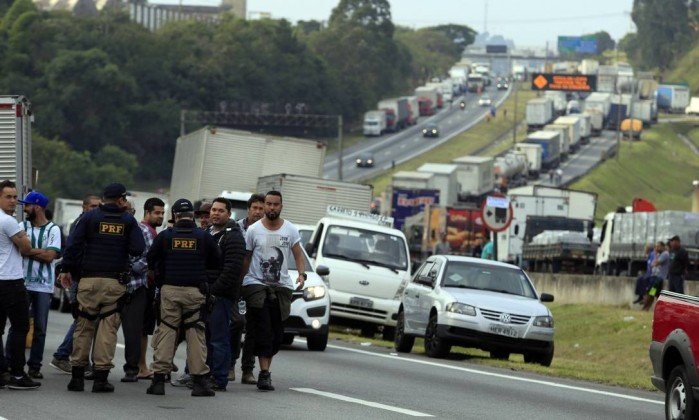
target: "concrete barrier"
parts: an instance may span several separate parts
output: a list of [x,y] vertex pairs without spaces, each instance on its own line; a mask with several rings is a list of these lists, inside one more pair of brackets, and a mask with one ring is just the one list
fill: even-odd
[[[623,277],[542,273],[528,273],[539,293],[549,293],[555,296],[555,302],[562,303],[590,303],[604,305],[628,305],[636,299],[635,290],[636,278]],[[693,281],[685,281],[685,293],[695,296],[699,295],[699,282]],[[667,290],[667,281],[663,287]]]

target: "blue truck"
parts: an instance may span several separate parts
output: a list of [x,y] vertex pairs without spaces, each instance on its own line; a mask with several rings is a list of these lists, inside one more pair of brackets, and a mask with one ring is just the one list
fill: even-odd
[[690,102],[690,91],[687,85],[671,84],[659,84],[657,91],[657,104],[659,109],[673,113],[684,113],[686,108]]
[[541,169],[550,169],[555,168],[559,165],[561,158],[561,137],[559,132],[542,130],[530,133],[524,141],[526,143],[542,145],[542,160]]

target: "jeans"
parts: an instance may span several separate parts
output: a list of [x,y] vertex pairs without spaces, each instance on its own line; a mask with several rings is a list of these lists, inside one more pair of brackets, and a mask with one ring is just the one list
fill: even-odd
[[[52,297],[52,294],[42,292],[28,291],[30,306],[30,311],[31,315],[34,319],[34,329],[30,356],[27,364],[30,369],[40,370],[42,365],[49,311]],[[12,334],[12,327],[9,332]]]
[[669,286],[669,291],[673,292],[678,293],[684,294],[684,277],[680,274],[668,274]]
[[[13,376],[20,376],[24,375],[24,367],[26,362],[25,355],[25,348],[26,338],[29,328],[29,302],[23,278],[16,280],[0,280],[0,319],[5,317],[10,321],[11,331],[8,335],[6,350],[6,354],[14,355],[9,360],[10,369]],[[1,342],[4,328],[0,330],[0,340]]]
[[211,371],[213,377],[219,387],[225,387],[228,382],[228,374],[231,363],[231,354],[229,325],[232,313],[232,301],[225,298],[218,298],[209,317],[207,325],[207,345],[208,351],[207,364]]
[[241,370],[244,372],[251,372],[254,370],[255,362],[253,353],[254,345],[252,334],[246,334],[245,341],[242,342],[242,336],[243,332],[246,328],[246,315],[242,315],[238,313],[238,307],[233,307],[233,321],[230,328],[231,344],[232,357],[231,360],[231,367],[234,367],[237,360],[240,356],[242,346],[242,353]]
[[75,330],[76,324],[74,321],[70,326],[65,336],[63,341],[57,349],[53,356],[59,360],[69,360],[70,354],[72,353],[73,343],[73,335]]

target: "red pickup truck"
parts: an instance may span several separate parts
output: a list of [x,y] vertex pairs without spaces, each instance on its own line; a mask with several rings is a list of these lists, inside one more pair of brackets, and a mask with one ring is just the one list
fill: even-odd
[[667,419],[699,419],[699,370],[697,366],[699,359],[699,298],[686,295],[663,291],[660,296],[655,306],[652,330],[652,340],[649,351],[653,369],[652,383],[661,391],[665,393],[665,410]]

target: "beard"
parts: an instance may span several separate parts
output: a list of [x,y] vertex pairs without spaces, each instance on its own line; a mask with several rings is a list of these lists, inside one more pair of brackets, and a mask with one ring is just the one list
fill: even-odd
[[36,212],[32,211],[29,213],[27,213],[27,220],[31,222],[35,221],[36,219]]
[[273,221],[274,220],[278,219],[280,215],[280,212],[275,212],[271,211],[273,212],[266,212],[265,215],[267,218],[268,219]]

